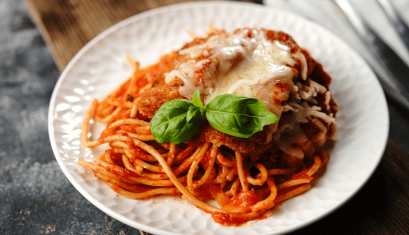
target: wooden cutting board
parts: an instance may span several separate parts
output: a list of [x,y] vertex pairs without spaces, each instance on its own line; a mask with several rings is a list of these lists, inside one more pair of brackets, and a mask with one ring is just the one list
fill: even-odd
[[[363,190],[348,203],[330,216],[312,225],[296,232],[296,234],[330,234],[334,231],[338,234],[392,234],[405,233],[409,227],[408,219],[409,207],[409,158],[404,152],[393,140],[389,138],[383,159],[378,169]],[[40,30],[42,35],[51,51],[58,68],[62,71],[75,54],[89,41],[104,30],[123,19],[148,10],[175,3],[187,2],[187,0],[24,0],[30,16]],[[142,235],[149,233],[140,231]],[[388,206],[381,205],[386,202]],[[379,197],[382,193],[383,197]]]

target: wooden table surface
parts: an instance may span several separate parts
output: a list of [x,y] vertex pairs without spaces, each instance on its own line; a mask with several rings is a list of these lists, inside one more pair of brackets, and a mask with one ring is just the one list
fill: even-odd
[[[389,137],[384,155],[379,167],[369,181],[358,194],[345,205],[329,216],[292,234],[405,234],[409,233],[409,156]],[[175,3],[187,2],[184,0],[66,0],[23,0],[30,16],[40,31],[51,51],[54,59],[61,72],[74,55],[89,41],[104,30],[116,23],[133,15],[155,8]]]

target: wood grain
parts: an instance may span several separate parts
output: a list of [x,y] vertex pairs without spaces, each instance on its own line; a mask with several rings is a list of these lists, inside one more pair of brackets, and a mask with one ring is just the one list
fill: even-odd
[[[407,234],[409,226],[409,172],[409,158],[405,153],[393,140],[389,139],[383,158],[377,170],[364,188],[349,202],[330,216],[312,225],[298,231],[293,234]],[[104,30],[116,23],[135,14],[155,8],[175,3],[185,2],[188,0],[24,0],[30,16],[38,27],[52,52],[58,68],[62,71],[75,54],[89,41]],[[139,231],[143,235],[149,235],[147,232]]]
[[29,14],[32,19],[40,30],[43,37],[50,48],[58,68],[62,71],[75,54],[90,40],[109,27],[122,20],[139,13],[159,7],[177,3],[187,2],[189,0],[24,0]]
[[141,230],[139,230],[141,235],[152,235],[152,234],[145,232]]

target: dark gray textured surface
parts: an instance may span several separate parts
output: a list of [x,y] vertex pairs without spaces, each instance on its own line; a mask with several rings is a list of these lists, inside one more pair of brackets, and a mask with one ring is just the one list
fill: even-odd
[[[49,142],[47,124],[47,116],[49,101],[59,74],[49,51],[36,28],[28,17],[22,3],[16,0],[0,0],[0,209],[0,234],[140,234],[137,230],[121,223],[110,217],[95,207],[79,194],[66,178],[60,169],[53,155]],[[390,102],[391,137],[409,154],[409,113],[401,109],[398,105]],[[365,188],[349,204],[360,203],[366,200],[361,198]],[[368,184],[376,184],[372,179]],[[343,209],[335,213],[342,213]]]
[[50,53],[39,33],[27,15],[22,3],[17,0],[0,0],[0,209],[0,234],[139,234],[138,230],[129,227],[105,214],[87,201],[70,183],[60,169],[53,155],[49,141],[47,123],[48,107],[52,92],[59,75]]

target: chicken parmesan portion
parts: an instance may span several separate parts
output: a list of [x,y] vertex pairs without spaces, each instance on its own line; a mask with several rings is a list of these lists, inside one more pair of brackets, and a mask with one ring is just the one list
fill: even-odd
[[228,34],[224,31],[217,31],[209,34],[207,38],[196,38],[181,49],[177,51],[162,57],[153,76],[155,80],[153,88],[144,93],[139,104],[139,110],[142,115],[151,118],[164,103],[174,99],[182,98],[191,100],[194,92],[199,90],[203,104],[209,103],[214,97],[224,94],[236,94],[259,99],[268,110],[280,118],[279,122],[264,127],[264,130],[255,134],[249,138],[242,138],[231,136],[215,129],[204,120],[198,132],[194,137],[196,143],[210,142],[219,146],[225,146],[233,150],[248,154],[252,160],[267,159],[273,160],[280,156],[285,156],[289,165],[299,164],[304,157],[311,157],[317,148],[321,147],[327,140],[335,137],[337,129],[335,118],[337,107],[329,90],[331,79],[323,70],[321,65],[311,58],[308,52],[299,47],[289,35],[281,32],[256,28],[237,29],[233,34]]
[[[162,56],[157,64],[139,69],[139,63],[128,56],[127,60],[134,70],[131,77],[100,102],[95,98],[86,114],[81,131],[81,144],[88,149],[109,143],[105,152],[96,158],[94,163],[79,160],[78,164],[91,170],[115,192],[128,198],[137,199],[154,197],[158,195],[181,195],[206,213],[210,213],[214,221],[225,226],[239,226],[249,221],[264,218],[266,212],[277,205],[310,189],[316,173],[327,164],[329,157],[322,147],[329,139],[334,139],[337,132],[336,114],[337,106],[329,89],[331,79],[319,64],[286,33],[258,28],[239,29],[230,34],[213,28],[206,37],[196,38],[181,49]],[[89,138],[91,119],[107,125],[97,140]],[[206,203],[205,199],[214,199],[219,207]]]

